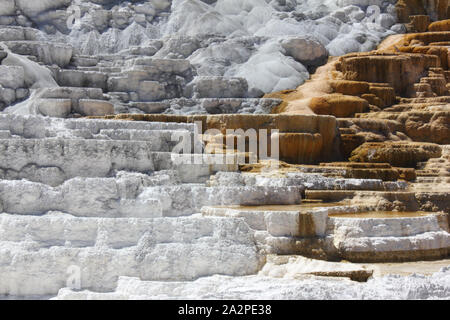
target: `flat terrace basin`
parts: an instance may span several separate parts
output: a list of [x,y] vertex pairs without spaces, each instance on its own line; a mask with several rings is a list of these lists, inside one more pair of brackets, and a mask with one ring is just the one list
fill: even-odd
[[370,212],[348,213],[335,213],[329,214],[329,217],[334,218],[344,218],[367,219],[386,219],[393,218],[391,219],[404,218],[414,218],[428,216],[432,215],[436,215],[436,213],[430,212],[405,212],[383,211],[373,211],[375,212]]
[[230,209],[234,210],[243,211],[273,212],[282,211],[284,212],[289,211],[293,211],[297,212],[305,209],[325,207],[334,207],[345,206],[349,204],[345,202],[340,202],[338,203],[306,203],[295,205],[273,205],[251,206],[242,206],[238,205],[226,206],[214,206],[211,208],[226,209]]

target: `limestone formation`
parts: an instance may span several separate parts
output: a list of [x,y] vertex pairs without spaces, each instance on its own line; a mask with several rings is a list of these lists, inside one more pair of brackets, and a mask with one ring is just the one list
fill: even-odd
[[[31,4],[26,1],[13,1],[7,0],[0,12],[0,39],[5,47],[13,53],[24,56],[32,61],[49,66],[58,85],[62,87],[92,87],[111,92],[109,98],[116,106],[116,111],[146,112],[146,108],[136,108],[133,102],[154,101],[178,98],[259,98],[266,93],[295,87],[304,82],[315,68],[326,62],[329,55],[335,56],[355,51],[366,51],[374,48],[386,36],[399,30],[392,3],[371,3],[362,7],[355,3],[342,2],[321,4],[308,1],[283,3],[258,0],[243,4],[233,0],[205,1],[196,0],[119,2],[115,1],[83,1],[79,3],[69,0]],[[190,106],[198,113],[208,113],[198,102]],[[12,94],[4,93],[5,106],[12,105]],[[178,109],[174,106],[164,111],[174,113]],[[245,113],[260,111],[248,109]]]
[[354,150],[350,159],[351,161],[360,162],[365,162],[388,163],[395,166],[404,167],[415,167],[418,162],[424,162],[432,158],[440,158],[442,151],[439,145],[424,143],[408,143],[403,142],[395,143],[373,143],[366,143]]
[[450,20],[444,20],[440,21],[437,21],[433,23],[432,23],[428,26],[428,30],[433,32],[440,31],[450,31]]
[[[444,268],[430,277],[416,274],[405,277],[393,275],[380,278],[370,279],[367,284],[362,284],[345,279],[320,278],[308,276],[282,279],[278,278],[253,276],[245,277],[232,277],[216,276],[200,279],[193,282],[177,282],[163,287],[159,281],[142,281],[137,278],[119,277],[119,285],[113,293],[101,293],[89,291],[79,291],[67,289],[60,290],[57,298],[62,300],[81,299],[152,299],[163,297],[169,299],[192,298],[232,299],[243,300],[250,299],[256,295],[264,299],[308,300],[337,299],[377,300],[384,299],[399,300],[410,299],[414,300],[432,298],[439,298],[446,299],[448,292],[448,269]],[[398,291],[397,288],[404,288]]]
[[[450,297],[449,269],[436,270],[426,259],[443,265],[450,254],[450,57],[449,2],[445,0],[341,0],[337,1],[297,0],[139,0],[127,1],[105,0],[0,0],[0,297],[72,299],[388,299],[446,299]],[[383,262],[412,266],[403,276],[382,276]],[[412,274],[426,268],[427,277]]]
[[[191,123],[200,122],[202,125],[203,133],[209,130],[218,130],[221,136],[216,138],[215,143],[219,143],[224,150],[226,147],[226,138],[227,130],[235,131],[240,129],[245,134],[251,134],[251,130],[255,130],[256,137],[260,142],[260,130],[266,130],[267,137],[263,141],[271,142],[272,130],[278,130],[277,138],[280,148],[280,159],[293,163],[317,163],[321,161],[327,161],[336,160],[336,155],[332,153],[337,146],[336,134],[337,136],[337,129],[335,119],[329,116],[299,115],[294,116],[280,115],[236,115],[179,116],[165,115],[122,115],[106,117],[108,119],[122,119],[142,121],[184,122]],[[268,147],[268,154],[270,157],[270,144]],[[205,141],[207,145],[210,142]]]

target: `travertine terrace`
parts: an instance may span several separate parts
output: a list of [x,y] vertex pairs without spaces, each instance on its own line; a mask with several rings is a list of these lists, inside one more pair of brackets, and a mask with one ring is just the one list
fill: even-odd
[[[324,299],[380,299],[450,299],[450,266],[434,270],[435,265],[445,264],[450,255],[450,9],[449,0],[247,0],[149,0],[145,1],[87,0],[0,0],[0,297],[72,299]],[[409,265],[407,275],[385,275],[384,262]],[[239,149],[240,132],[254,131],[259,144]],[[221,158],[244,159],[247,163],[216,161]],[[180,155],[179,138],[187,138]],[[265,147],[272,152],[265,158],[261,152]],[[426,277],[412,273],[428,269]]]

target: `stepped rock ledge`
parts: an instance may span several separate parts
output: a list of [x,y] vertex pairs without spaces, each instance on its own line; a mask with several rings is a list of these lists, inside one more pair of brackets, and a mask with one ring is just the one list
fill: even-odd
[[450,299],[450,0],[87,0],[0,0],[0,299],[377,299]]

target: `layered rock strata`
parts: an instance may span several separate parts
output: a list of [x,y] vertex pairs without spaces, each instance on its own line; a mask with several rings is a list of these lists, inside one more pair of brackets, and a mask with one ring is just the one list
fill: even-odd
[[[6,0],[0,4],[0,110],[0,263],[0,296],[56,296],[63,299],[203,298],[262,298],[323,298],[323,292],[334,298],[449,298],[448,269],[444,269],[430,277],[376,278],[375,266],[363,267],[355,262],[399,262],[448,258],[450,248],[449,195],[449,58],[448,0],[374,1],[359,2],[275,1],[188,0],[166,1],[39,1]],[[259,140],[255,148],[238,149],[240,131]],[[261,150],[277,142],[279,155],[261,156]],[[421,288],[400,297],[405,286]],[[186,139],[181,155],[178,150],[180,137]],[[231,163],[216,160],[231,158]]]

